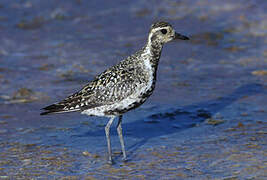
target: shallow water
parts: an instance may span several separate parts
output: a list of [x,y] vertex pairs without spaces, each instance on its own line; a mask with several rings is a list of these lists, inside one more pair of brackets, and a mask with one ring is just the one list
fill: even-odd
[[[34,0],[13,1],[1,0],[0,5],[0,134],[0,179],[54,178],[79,179],[122,179],[265,179],[267,167],[266,149],[267,117],[266,112],[267,84],[267,16],[266,12],[267,4],[265,0],[251,1],[209,1],[205,0],[199,1],[149,1],[139,0],[131,2],[121,1],[90,1],[74,0],[70,1]],[[150,24],[159,18],[170,22],[178,32],[189,36],[192,40],[169,43],[164,47],[158,72],[158,80],[154,94],[143,106],[124,115],[123,128],[127,152],[130,160],[126,163],[122,162],[119,141],[113,125],[111,140],[116,164],[112,166],[106,165],[106,143],[104,129],[107,118],[89,117],[75,113],[40,117],[40,108],[57,101],[78,90],[96,75],[140,48],[145,42]]]

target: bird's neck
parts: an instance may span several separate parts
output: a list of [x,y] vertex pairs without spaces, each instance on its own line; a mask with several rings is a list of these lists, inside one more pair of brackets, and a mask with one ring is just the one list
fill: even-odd
[[158,63],[161,55],[162,47],[163,49],[163,44],[156,41],[148,41],[145,46],[144,48],[144,52],[149,58],[149,60],[151,64],[151,66],[157,69]]

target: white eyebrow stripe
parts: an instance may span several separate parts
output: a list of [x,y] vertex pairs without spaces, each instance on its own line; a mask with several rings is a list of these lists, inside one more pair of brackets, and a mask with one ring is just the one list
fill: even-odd
[[168,26],[163,26],[165,27],[158,27],[151,30],[149,34],[148,41],[149,46],[151,43],[151,38],[153,34],[157,31],[161,29],[168,28]]

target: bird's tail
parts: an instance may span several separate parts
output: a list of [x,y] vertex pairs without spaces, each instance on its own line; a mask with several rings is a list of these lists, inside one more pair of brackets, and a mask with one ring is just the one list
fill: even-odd
[[54,104],[50,105],[44,108],[41,109],[45,111],[45,112],[40,113],[40,115],[44,115],[57,113],[61,113],[68,112],[77,111],[77,109],[69,110],[71,109],[66,109],[66,107],[64,105],[60,104]]

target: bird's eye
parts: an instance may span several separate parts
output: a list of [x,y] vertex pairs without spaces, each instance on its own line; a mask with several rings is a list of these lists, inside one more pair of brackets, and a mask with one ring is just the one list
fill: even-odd
[[167,32],[167,30],[165,29],[161,29],[161,33],[164,34],[168,33]]

